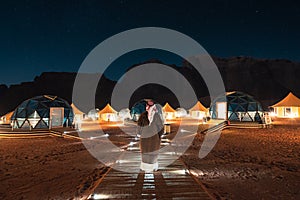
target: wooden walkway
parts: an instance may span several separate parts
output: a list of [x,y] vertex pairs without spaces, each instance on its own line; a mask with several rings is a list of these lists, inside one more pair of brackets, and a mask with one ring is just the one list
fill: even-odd
[[[161,168],[157,171],[152,173],[146,173],[142,171],[139,171],[135,173],[127,173],[113,169],[105,176],[89,198],[90,199],[198,199],[209,200],[213,199],[198,180],[190,174],[183,163],[178,159],[167,167]],[[129,159],[124,158],[115,164],[115,167],[119,167],[126,168],[128,172],[130,168],[135,169],[140,165],[141,156],[138,154],[133,158]],[[170,161],[173,157],[168,154],[160,154],[158,160],[159,164]],[[126,150],[138,152],[138,143],[137,143]],[[165,142],[164,145],[168,145]]]

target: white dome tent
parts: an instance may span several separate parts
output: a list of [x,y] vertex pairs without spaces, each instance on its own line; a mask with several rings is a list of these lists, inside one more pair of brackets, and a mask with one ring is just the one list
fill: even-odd
[[183,108],[177,108],[175,112],[175,116],[178,118],[188,117],[187,116],[187,111]]
[[94,121],[99,119],[99,115],[98,112],[99,114],[99,109],[97,108],[95,109],[93,109],[88,112],[88,118],[93,120]]
[[130,111],[128,108],[123,108],[125,109],[121,109],[118,114],[119,118],[122,118],[120,119],[125,120],[127,118],[131,118]]

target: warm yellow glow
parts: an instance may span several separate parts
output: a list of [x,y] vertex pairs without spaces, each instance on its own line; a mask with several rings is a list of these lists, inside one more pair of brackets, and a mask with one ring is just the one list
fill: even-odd
[[292,113],[288,114],[289,119],[290,118],[294,118],[297,117],[296,114],[297,113]]
[[182,169],[184,170],[178,170],[170,171],[173,173],[180,175],[186,175],[188,173],[186,169]]
[[110,124],[109,122],[104,122],[106,123],[101,123],[101,126],[115,127],[121,127],[126,126],[122,123],[114,123]]
[[197,172],[193,170],[191,170],[190,173],[191,174],[196,177],[203,176],[204,174],[202,171],[198,170],[197,171]]
[[270,116],[274,116],[273,117],[278,115],[274,112],[270,112]]
[[204,119],[202,118],[206,117],[206,113],[203,111],[190,111],[190,114],[191,118],[198,119]]
[[164,112],[164,116],[166,120],[170,120],[175,119],[175,113],[173,112]]

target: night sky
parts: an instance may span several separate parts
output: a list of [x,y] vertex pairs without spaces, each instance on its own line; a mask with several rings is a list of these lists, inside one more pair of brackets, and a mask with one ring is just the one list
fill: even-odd
[[[273,59],[282,58],[300,62],[300,2],[283,0],[279,3],[275,1],[228,1],[224,0],[214,1],[189,1],[185,0],[179,1],[170,0],[158,1],[99,1],[86,0],[78,1],[29,0],[27,1],[11,1],[1,2],[0,11],[1,27],[0,36],[1,48],[0,67],[1,65],[0,84],[10,85],[32,80],[42,72],[49,71],[59,71],[76,72],[87,55],[94,47],[107,38],[122,31],[133,28],[150,26],[170,28],[188,35],[197,41],[212,55],[220,57],[243,56],[249,56],[259,58],[269,58]],[[169,64],[180,64],[178,59],[165,52],[149,51],[136,51],[113,63],[118,67],[123,69],[134,64],[153,58],[159,59]]]

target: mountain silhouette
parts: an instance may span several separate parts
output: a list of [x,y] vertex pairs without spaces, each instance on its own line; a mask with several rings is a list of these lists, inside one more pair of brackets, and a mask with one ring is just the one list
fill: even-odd
[[[300,63],[282,59],[268,60],[270,59],[259,59],[248,57],[240,57],[222,58],[212,57],[217,66],[222,76],[226,91],[241,91],[250,95],[262,103],[264,109],[282,99],[288,92],[292,91],[296,96],[300,97]],[[25,82],[7,87],[6,85],[0,85],[0,115],[3,115],[10,111],[14,110],[20,103],[29,98],[36,96],[45,94],[58,96],[66,100],[71,104],[72,98],[73,85],[77,74],[64,72],[45,72],[38,76],[31,82]],[[159,103],[164,104],[168,101],[173,108],[180,106],[175,94],[167,88],[163,86],[155,84],[149,84],[139,87],[132,95],[127,107],[131,107],[136,102],[144,98],[154,98]],[[210,103],[209,93],[205,83],[200,75],[188,62],[184,61],[181,66],[167,65],[176,70],[184,76],[189,81],[195,92],[198,98],[204,105],[208,107]],[[101,77],[98,86],[95,98],[95,106],[100,109],[110,102],[112,91],[116,84],[116,80],[111,80],[101,74],[86,74],[86,84],[89,84],[89,79],[93,76],[97,76]],[[150,63],[157,63],[164,64],[158,60],[151,60],[143,63],[133,65],[127,69],[137,67],[141,64]],[[83,111],[87,112],[93,108],[82,107]],[[191,102],[191,105],[196,102]]]

